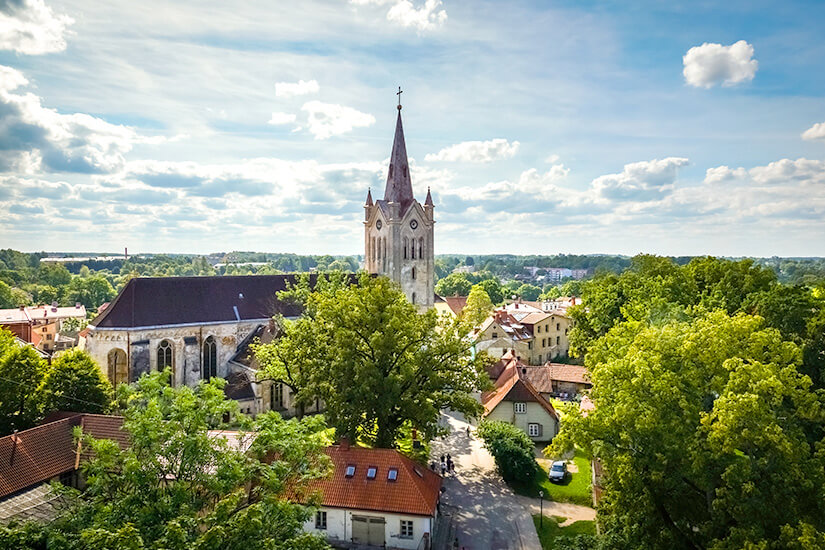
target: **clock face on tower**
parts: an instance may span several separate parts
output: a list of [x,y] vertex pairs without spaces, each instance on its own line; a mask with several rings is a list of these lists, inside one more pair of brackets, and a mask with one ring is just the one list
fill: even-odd
[[411,229],[415,230],[418,226],[418,224],[417,220],[414,219],[410,221],[410,225]]
[[382,227],[382,222],[380,219],[376,221],[376,227],[379,231]]

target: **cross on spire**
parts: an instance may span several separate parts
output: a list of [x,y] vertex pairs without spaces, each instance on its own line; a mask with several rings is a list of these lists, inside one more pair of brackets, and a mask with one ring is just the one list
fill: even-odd
[[401,105],[400,96],[403,92],[400,86],[399,85],[398,91],[396,94],[398,97],[398,107],[397,105],[398,110],[401,110],[402,106]]

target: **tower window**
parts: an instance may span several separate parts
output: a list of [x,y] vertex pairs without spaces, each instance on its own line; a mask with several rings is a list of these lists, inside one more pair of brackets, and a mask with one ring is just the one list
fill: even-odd
[[411,272],[411,276],[414,281],[416,277],[416,272],[415,267],[413,267]]
[[424,244],[423,238],[420,238],[419,241],[419,258],[423,259],[424,257],[423,250]]
[[416,304],[416,293],[412,293],[411,300],[412,304]]

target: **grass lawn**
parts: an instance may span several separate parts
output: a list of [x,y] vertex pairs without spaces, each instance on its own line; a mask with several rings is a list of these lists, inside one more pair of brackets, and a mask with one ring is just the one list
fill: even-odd
[[540,541],[543,550],[551,550],[555,548],[554,541],[557,537],[564,536],[587,535],[595,535],[595,521],[578,521],[564,527],[559,525],[565,518],[544,517],[543,520],[537,513],[533,519]]
[[532,482],[528,484],[520,483],[512,484],[514,491],[519,494],[534,497],[539,497],[539,491],[544,490],[544,499],[560,502],[568,502],[592,507],[591,484],[591,472],[590,461],[583,452],[577,449],[572,460],[578,468],[578,472],[570,472],[562,483],[551,483],[548,477],[548,472],[542,467]]

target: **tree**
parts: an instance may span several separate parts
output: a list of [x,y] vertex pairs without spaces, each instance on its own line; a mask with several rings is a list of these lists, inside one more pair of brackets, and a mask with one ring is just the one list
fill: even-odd
[[102,414],[108,412],[112,399],[112,389],[111,385],[91,356],[84,351],[76,349],[61,354],[48,370],[38,391],[44,413],[59,410],[85,412]]
[[66,266],[61,263],[44,263],[39,267],[37,277],[38,281],[42,284],[54,287],[61,287],[69,284],[72,278],[71,274],[66,267]]
[[480,325],[490,314],[493,310],[493,303],[481,284],[476,284],[471,289],[466,304],[461,313],[461,317],[471,330]]
[[[341,277],[327,278],[319,276],[313,290],[305,279],[281,299],[291,297],[304,303],[303,320],[286,329],[287,338],[268,344],[263,358],[280,357],[267,365],[264,375],[283,380],[286,363],[300,366],[301,377],[307,376],[311,387],[303,394],[323,399],[326,406],[325,415],[338,434],[367,441],[379,447],[393,447],[403,427],[417,428],[427,439],[437,434],[440,409],[450,408],[472,416],[480,413],[482,409],[472,394],[488,384],[481,356],[472,359],[467,327],[458,321],[440,320],[433,309],[423,314],[409,302],[396,284],[384,277],[372,277],[362,273],[356,285]],[[291,363],[290,355],[297,359]]]
[[13,343],[5,343],[6,350],[0,359],[0,435],[6,435],[16,429],[20,430],[30,428],[38,417],[37,404],[37,389],[45,373],[46,363],[33,347],[26,345],[18,346]]
[[10,286],[4,282],[0,280],[0,309],[7,309],[16,308],[20,306],[31,304],[31,296],[20,288]]
[[496,305],[503,303],[504,297],[502,286],[497,278],[492,277],[481,281],[475,286],[481,286],[487,294],[493,304]]
[[465,260],[464,265],[469,266],[474,266],[475,264],[474,260],[472,256],[467,256]]
[[450,273],[449,275],[439,280],[435,287],[436,293],[441,296],[466,296],[469,294],[472,284],[464,273]]
[[477,429],[477,435],[483,439],[485,448],[490,452],[494,459],[498,470],[504,480],[508,482],[520,481],[521,482],[531,482],[538,472],[538,465],[534,456],[534,444],[524,431],[511,424],[500,421],[490,421],[484,420]]
[[95,309],[104,303],[114,298],[115,294],[114,289],[109,281],[104,277],[100,275],[90,275],[86,277],[75,277],[71,282],[67,290],[67,302],[72,303],[78,302],[90,309]]
[[536,301],[541,293],[541,288],[535,285],[524,283],[517,289],[516,294],[524,300],[532,301]]
[[813,391],[810,378],[798,372],[802,357],[797,345],[783,340],[779,330],[768,328],[762,318],[741,314],[731,317],[721,310],[692,319],[657,322],[631,320],[616,324],[592,345],[586,359],[593,385],[591,396],[596,408],[585,417],[571,410],[547,454],[555,457],[576,445],[602,460],[607,472],[599,512],[604,532],[625,542],[621,546],[640,548],[778,548],[786,532],[804,524],[820,534],[825,530],[825,457],[820,450],[825,443],[825,393]]
[[[134,386],[122,385],[118,388],[120,402],[125,403],[123,428],[129,435],[129,446],[123,450],[113,441],[83,436],[83,444],[92,451],[93,458],[82,467],[86,477],[86,490],[82,493],[66,488],[62,492],[73,504],[65,514],[48,525],[0,530],[0,543],[11,541],[21,548],[56,547],[72,550],[91,548],[169,549],[173,550],[219,548],[230,550],[310,550],[329,548],[321,538],[302,532],[302,525],[309,517],[310,509],[286,501],[286,494],[309,497],[306,484],[327,474],[329,465],[323,450],[326,441],[322,417],[286,422],[273,412],[259,416],[254,421],[238,413],[237,403],[224,398],[221,378],[201,383],[195,388],[169,388],[169,371],[142,377]],[[227,414],[242,430],[230,439],[208,430],[228,427],[220,421]]]

